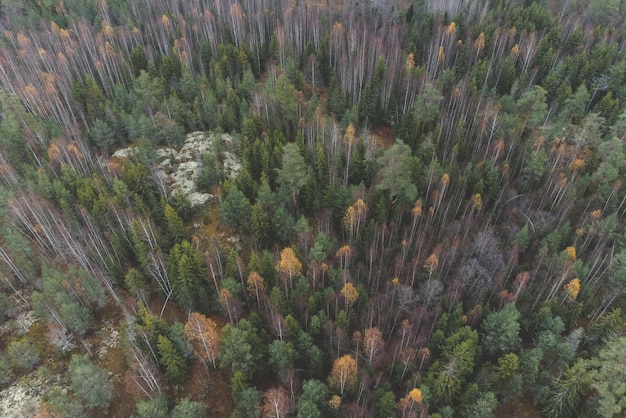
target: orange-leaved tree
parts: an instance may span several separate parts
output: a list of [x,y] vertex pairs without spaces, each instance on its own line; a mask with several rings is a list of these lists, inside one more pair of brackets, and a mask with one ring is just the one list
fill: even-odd
[[216,367],[216,360],[220,347],[220,338],[216,323],[211,319],[200,313],[195,312],[190,314],[187,322],[184,328],[186,336],[192,345],[195,354],[206,363],[209,361]]
[[371,366],[382,354],[384,350],[385,344],[382,335],[381,331],[376,327],[365,330],[364,345],[365,354],[368,362]]

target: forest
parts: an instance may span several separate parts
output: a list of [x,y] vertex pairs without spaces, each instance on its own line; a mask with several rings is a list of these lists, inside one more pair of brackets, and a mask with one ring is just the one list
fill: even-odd
[[32,417],[236,418],[397,417],[617,417],[626,415],[626,184],[626,1],[612,0],[2,0],[0,8],[0,415]]

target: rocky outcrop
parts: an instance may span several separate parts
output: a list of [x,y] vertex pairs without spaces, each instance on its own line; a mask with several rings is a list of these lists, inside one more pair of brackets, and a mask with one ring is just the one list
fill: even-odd
[[[233,138],[227,134],[208,133],[196,131],[188,134],[182,147],[178,150],[168,147],[158,148],[157,153],[159,175],[164,179],[170,193],[182,193],[189,201],[192,207],[202,206],[208,202],[213,196],[207,193],[197,191],[197,181],[202,169],[201,157],[207,153],[217,153],[216,158],[223,163],[224,174],[229,178],[233,178],[239,173],[241,166],[239,158],[232,152],[233,144]],[[113,155],[114,158],[128,158],[134,151],[134,146],[116,151]]]

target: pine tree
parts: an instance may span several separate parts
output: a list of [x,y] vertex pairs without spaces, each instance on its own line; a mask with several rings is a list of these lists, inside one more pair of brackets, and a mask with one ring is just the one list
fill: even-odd
[[166,378],[175,384],[179,384],[183,383],[187,376],[187,366],[182,356],[180,355],[175,346],[167,337],[160,335],[157,341],[157,347],[159,355],[159,362],[163,367]]

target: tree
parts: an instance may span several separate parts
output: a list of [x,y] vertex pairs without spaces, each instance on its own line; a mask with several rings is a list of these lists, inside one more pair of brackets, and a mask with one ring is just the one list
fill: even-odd
[[517,103],[518,110],[521,118],[520,136],[524,134],[525,129],[533,130],[542,124],[545,120],[547,112],[546,96],[547,92],[540,86],[534,86],[533,89],[526,91],[520,98]]
[[354,127],[351,122],[346,129],[343,138],[343,144],[346,149],[346,158],[344,180],[344,186],[347,186],[348,182],[349,170],[350,166],[350,162],[356,140],[356,132]]
[[276,268],[281,274],[281,276],[285,285],[285,291],[288,295],[288,289],[291,289],[293,285],[293,278],[301,274],[302,269],[302,265],[294,252],[290,247],[286,247],[281,251],[280,255],[280,259],[276,267]]
[[8,362],[12,367],[22,369],[28,371],[32,370],[40,361],[40,355],[39,350],[33,341],[26,337],[9,342],[6,351]]
[[529,157],[524,161],[524,166],[522,172],[529,181],[529,187],[534,187],[538,185],[545,172],[547,161],[547,154],[543,148],[538,148],[540,149],[533,150]]
[[417,189],[413,181],[412,174],[415,161],[410,147],[398,138],[395,143],[385,151],[383,155],[377,161],[380,167],[381,182],[376,186],[378,190],[386,191],[391,201],[394,202],[401,198],[405,201],[411,203],[415,202],[417,195]]
[[521,341],[519,336],[520,328],[519,320],[521,315],[513,303],[509,303],[500,311],[491,313],[486,317],[481,326],[481,339],[485,350],[488,354],[495,355],[507,353],[517,348]]
[[263,407],[264,417],[278,418],[285,417],[291,412],[290,397],[288,392],[282,387],[270,388],[263,394]]
[[269,354],[269,363],[274,366],[274,370],[279,378],[283,380],[287,377],[287,373],[293,368],[297,353],[292,344],[293,343],[280,340],[274,340],[269,346],[268,350]]
[[188,398],[184,398],[174,407],[171,413],[171,418],[202,418],[206,417],[206,407],[202,402],[193,401]]
[[263,356],[259,346],[261,343],[256,335],[254,326],[247,319],[243,319],[235,326],[228,324],[224,327],[222,335],[222,343],[218,357],[222,366],[228,366],[233,373],[240,372],[245,376],[254,376],[255,372],[259,370],[261,360]]
[[72,356],[70,367],[70,375],[72,390],[84,401],[86,406],[91,407],[107,408],[112,398],[112,385],[107,376],[107,371],[91,361],[86,355],[79,355],[77,354]]
[[403,418],[407,417],[412,417],[415,409],[420,407],[422,403],[423,399],[423,395],[420,389],[416,388],[412,388],[408,393],[406,397],[401,398],[398,403],[398,407],[402,413]]
[[258,308],[260,311],[260,298],[263,293],[264,295],[265,286],[264,279],[256,271],[252,271],[249,275],[247,281],[248,287],[247,285],[247,290],[250,297],[254,297],[256,299]]
[[174,208],[169,203],[163,203],[163,209],[166,227],[165,232],[166,248],[170,248],[177,243],[181,242],[183,240],[189,239],[189,234],[184,225],[183,221]]
[[603,417],[620,416],[626,411],[626,383],[623,378],[623,374],[626,369],[623,360],[626,353],[626,337],[622,336],[618,338],[608,342],[596,357],[591,358],[588,362],[583,361],[587,365],[588,377],[579,380],[590,381],[591,388],[587,395],[594,394],[599,398],[597,411],[598,415]]
[[251,387],[246,387],[239,392],[236,398],[237,407],[245,414],[244,416],[251,418],[255,418],[259,416],[261,397],[262,393],[255,388]]
[[242,232],[248,229],[250,225],[250,219],[252,211],[252,207],[247,197],[234,185],[229,188],[220,208],[220,221],[225,225],[233,229],[240,228]]
[[272,223],[269,215],[260,202],[258,202],[251,206],[251,213],[250,226],[253,237],[261,248],[266,248],[271,244],[272,230]]
[[142,303],[147,304],[146,301],[147,293],[149,289],[148,285],[140,271],[134,268],[130,268],[124,278],[124,283],[126,288],[131,294],[136,296]]
[[355,359],[349,355],[345,355],[339,358],[334,361],[331,373],[328,378],[329,384],[334,390],[338,390],[343,397],[345,391],[349,391],[353,389],[357,382],[357,367]]
[[205,262],[194,246],[188,241],[183,241],[177,244],[170,250],[168,258],[168,268],[169,276],[173,286],[174,298],[182,308],[190,310],[194,307],[196,303],[204,303],[208,302],[208,296],[206,290],[203,285],[207,272]]
[[[70,392],[58,390],[51,390],[46,397],[47,398],[46,403],[43,408],[44,416],[45,416],[51,412],[53,416],[59,416],[71,418],[87,418],[87,408],[76,395]],[[48,410],[48,406],[52,407],[52,411]]]
[[220,340],[216,323],[211,319],[206,317],[200,313],[194,312],[189,317],[185,327],[185,334],[191,343],[195,354],[206,363],[208,361],[212,362],[214,369],[216,366],[216,361],[220,347]]
[[432,253],[426,260],[423,265],[423,268],[426,269],[429,273],[429,278],[431,277],[433,272],[437,269],[439,264],[439,260],[436,254]]
[[475,401],[468,407],[465,416],[473,418],[490,418],[494,416],[495,411],[498,406],[498,401],[494,393],[489,391],[490,392],[484,392],[479,394]]
[[384,353],[385,343],[382,337],[380,330],[376,327],[365,329],[364,338],[364,350],[365,356],[370,366]]
[[277,170],[277,180],[283,194],[289,197],[294,207],[297,207],[297,198],[301,190],[307,184],[307,168],[306,163],[297,145],[293,143],[288,143],[283,147],[282,162],[281,168]]
[[303,392],[298,399],[297,406],[297,418],[321,418],[325,415],[327,402],[329,393],[327,385],[320,381],[315,379],[304,381],[302,388]]
[[567,301],[569,303],[573,302],[577,297],[580,291],[581,286],[579,278],[574,278],[567,283],[564,287],[565,295],[563,301]]
[[178,352],[174,344],[166,337],[160,334],[157,340],[157,347],[159,355],[159,363],[163,366],[165,375],[173,384],[180,384],[187,378],[187,366],[183,357]]
[[138,418],[166,418],[168,415],[168,402],[166,397],[162,395],[158,395],[148,400],[144,399],[139,399],[136,404],[137,414]]
[[226,285],[233,283],[236,285],[240,284],[232,279],[227,279],[222,282],[224,287],[220,290],[219,295],[219,303],[223,311],[228,314],[229,319],[232,325],[239,318],[241,309],[241,304],[235,293]]
[[588,3],[587,9],[585,12],[585,17],[595,21],[602,25],[609,25],[616,20],[620,13],[620,2],[616,0],[605,1],[593,0]]
[[351,282],[346,282],[340,292],[341,295],[344,299],[347,309],[355,303],[359,296],[358,290],[354,286]]
[[[442,358],[431,366],[425,380],[425,383],[431,391],[430,405],[450,405],[462,392],[467,383],[466,379],[473,373],[477,357],[479,352],[478,339],[478,333],[467,326],[459,329],[448,337],[435,345],[442,348]],[[432,338],[430,343],[435,344]]]

